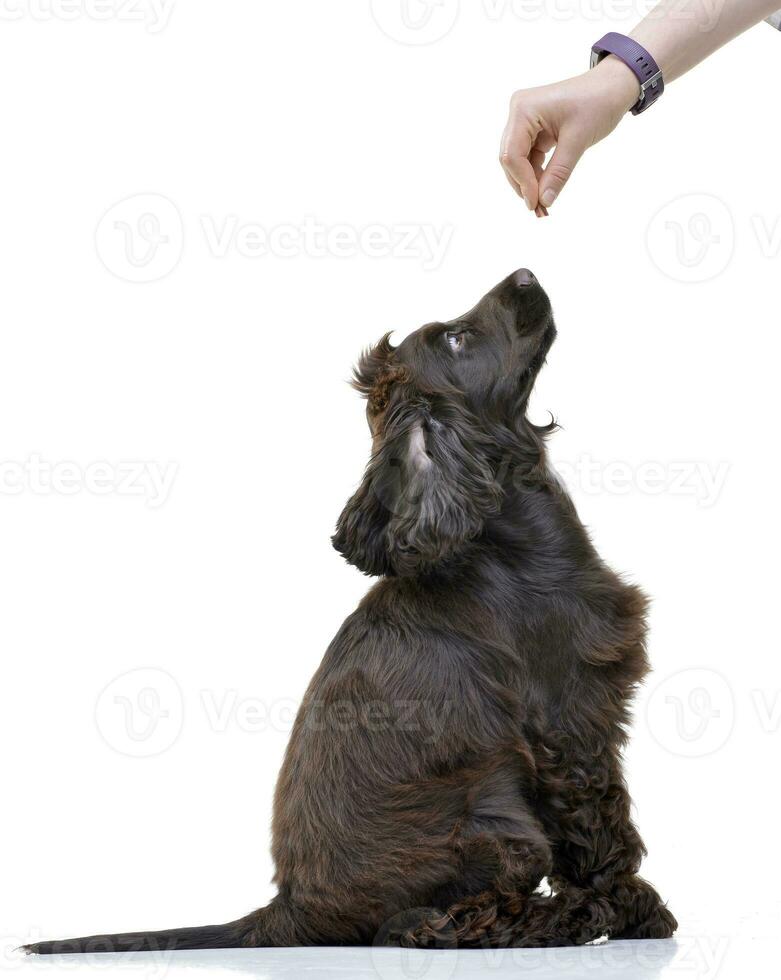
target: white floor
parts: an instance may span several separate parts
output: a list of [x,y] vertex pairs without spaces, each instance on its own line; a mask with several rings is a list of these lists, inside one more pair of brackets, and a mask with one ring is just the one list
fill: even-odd
[[17,978],[66,976],[74,979],[119,976],[127,979],[169,980],[254,977],[260,980],[468,980],[472,978],[549,980],[565,978],[592,978],[600,980],[756,980],[778,976],[777,937],[773,936],[778,923],[751,919],[738,924],[731,934],[707,934],[704,929],[683,927],[676,939],[664,941],[614,941],[591,947],[538,950],[440,951],[432,952],[377,948],[327,948],[217,951],[158,954],[111,954],[57,957],[25,957],[13,963]]

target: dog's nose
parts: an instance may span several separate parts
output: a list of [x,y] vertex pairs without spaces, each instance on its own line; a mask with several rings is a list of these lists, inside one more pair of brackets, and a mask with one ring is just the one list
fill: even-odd
[[533,284],[537,281],[533,273],[529,269],[523,268],[514,273],[514,282],[517,287],[527,287]]

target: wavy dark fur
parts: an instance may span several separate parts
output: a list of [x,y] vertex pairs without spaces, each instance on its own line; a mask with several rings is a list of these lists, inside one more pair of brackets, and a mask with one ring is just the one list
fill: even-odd
[[[624,938],[670,937],[677,924],[652,887],[637,874],[645,848],[633,823],[621,761],[629,700],[647,668],[644,640],[646,599],[602,563],[565,492],[546,464],[543,434],[525,418],[528,396],[556,332],[547,298],[534,277],[522,270],[498,285],[469,313],[455,321],[424,326],[394,349],[387,337],[361,359],[354,383],[367,398],[374,448],[363,482],[340,516],[333,545],[366,574],[382,576],[339,630],[309,688],[292,735],[276,792],[272,839],[279,893],[269,906],[228,925],[34,944],[32,952],[383,943],[413,946],[544,946],[585,943],[604,934]],[[546,876],[554,889],[549,896],[537,891]]]

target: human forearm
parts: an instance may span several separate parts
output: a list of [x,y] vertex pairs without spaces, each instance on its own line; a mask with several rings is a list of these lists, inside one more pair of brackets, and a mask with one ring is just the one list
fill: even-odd
[[629,35],[650,52],[662,70],[665,80],[669,82],[682,75],[722,46],[778,9],[781,4],[781,0],[661,0]]

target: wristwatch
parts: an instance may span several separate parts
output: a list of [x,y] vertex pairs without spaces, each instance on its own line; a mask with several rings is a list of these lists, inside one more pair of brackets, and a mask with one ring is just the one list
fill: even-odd
[[605,57],[612,54],[624,63],[637,77],[641,87],[640,98],[631,109],[632,114],[636,115],[643,112],[658,100],[664,90],[664,82],[661,70],[651,55],[633,39],[611,31],[594,44],[591,51],[590,68],[594,67]]

